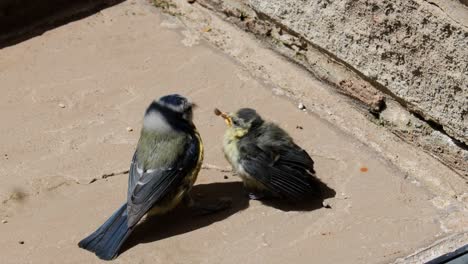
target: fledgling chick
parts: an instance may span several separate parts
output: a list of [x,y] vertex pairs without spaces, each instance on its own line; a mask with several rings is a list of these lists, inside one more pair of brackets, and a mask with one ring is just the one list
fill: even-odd
[[128,193],[127,201],[98,229],[79,243],[80,247],[95,253],[100,259],[109,260],[115,258],[124,242],[131,233],[141,218],[151,210],[151,214],[162,214],[172,209],[184,199],[190,201],[189,192],[197,177],[203,160],[203,147],[201,139],[192,121],[192,103],[180,95],[175,94],[165,96],[152,102],[145,112],[140,138],[129,170]]
[[254,109],[242,108],[234,114],[224,113],[215,108],[215,114],[221,116],[225,121],[228,127],[224,136],[223,145],[224,155],[241,178],[245,187],[249,193],[250,199],[279,198],[294,201],[299,201],[309,197],[321,197],[319,181],[315,176],[314,163],[306,151],[296,145],[291,137],[282,129],[274,123],[264,121]]

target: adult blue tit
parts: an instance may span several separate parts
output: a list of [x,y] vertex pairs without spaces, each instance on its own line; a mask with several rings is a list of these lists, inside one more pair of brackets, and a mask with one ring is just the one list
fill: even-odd
[[197,177],[203,160],[203,147],[201,139],[192,120],[192,112],[193,104],[180,95],[175,94],[164,96],[152,102],[145,112],[140,138],[130,166],[129,175],[127,200],[99,229],[78,243],[80,247],[95,253],[100,259],[109,260],[115,258],[118,254],[120,248],[143,216],[148,213],[155,214],[163,214],[171,210],[184,199],[189,198],[189,192]]
[[240,177],[251,199],[274,198],[285,199],[294,202],[298,202],[309,197],[321,198],[320,183],[315,174],[313,161],[306,151],[294,143],[293,139],[282,129],[274,123],[264,121],[254,109],[243,108],[234,113],[225,113],[215,108],[215,114],[221,116],[225,121],[227,125],[223,141],[223,149],[226,158]]

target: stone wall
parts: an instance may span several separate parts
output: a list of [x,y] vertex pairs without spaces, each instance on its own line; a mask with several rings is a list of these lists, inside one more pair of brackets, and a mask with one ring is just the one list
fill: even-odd
[[258,13],[270,18],[331,54],[377,84],[382,89],[414,113],[441,126],[443,131],[461,142],[468,143],[467,129],[468,125],[468,26],[452,18],[433,3],[421,0],[345,0],[341,1],[321,0],[250,0],[249,5]]

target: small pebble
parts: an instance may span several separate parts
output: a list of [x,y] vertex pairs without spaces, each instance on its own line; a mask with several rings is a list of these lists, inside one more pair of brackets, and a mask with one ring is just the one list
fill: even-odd
[[205,32],[209,32],[213,29],[211,27],[207,26],[203,28],[202,31]]
[[228,176],[226,175],[224,175],[224,179],[228,179]]
[[125,129],[129,132],[132,132],[133,130],[133,128],[132,127],[128,127]]
[[8,223],[8,221],[4,219],[5,220],[2,220],[3,225],[4,224]]
[[298,129],[302,130],[304,128],[302,126],[298,125],[297,124],[296,129]]
[[58,106],[61,108],[65,108],[65,104],[61,103],[60,102]]
[[24,244],[26,242],[22,241],[17,242],[20,244]]
[[301,110],[305,110],[306,108],[304,104],[303,103],[299,103],[298,108]]

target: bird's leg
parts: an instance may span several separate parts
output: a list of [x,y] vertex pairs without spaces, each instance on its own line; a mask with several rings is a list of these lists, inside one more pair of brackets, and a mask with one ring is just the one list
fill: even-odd
[[223,198],[219,198],[216,203],[210,204],[202,204],[198,201],[194,200],[190,195],[186,195],[184,198],[184,203],[195,211],[200,215],[207,215],[216,213],[227,209],[231,207],[232,203],[232,199],[225,197]]
[[275,198],[275,196],[271,193],[265,190],[260,190],[256,188],[246,188],[246,193],[249,199],[252,200],[267,200]]
[[254,186],[256,185],[251,183],[253,182],[246,179],[243,182],[245,194],[247,195],[250,200],[262,200],[264,197],[263,193],[258,191]]

